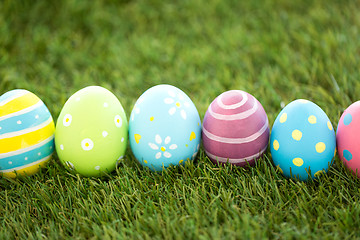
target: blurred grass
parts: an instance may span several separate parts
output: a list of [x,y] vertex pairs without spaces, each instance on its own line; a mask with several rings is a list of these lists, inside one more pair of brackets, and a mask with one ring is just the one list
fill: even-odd
[[[222,92],[232,89],[242,89],[252,94],[262,103],[272,124],[282,106],[297,98],[306,98],[318,104],[328,115],[335,127],[344,108],[360,98],[359,64],[360,60],[360,4],[356,1],[265,0],[243,1],[198,0],[190,1],[131,0],[57,1],[15,1],[5,0],[0,2],[0,94],[16,88],[25,88],[35,93],[45,102],[56,120],[67,97],[87,85],[101,85],[112,91],[121,101],[128,115],[137,98],[151,86],[162,83],[172,84],[183,90],[194,101],[202,118],[210,102]],[[162,174],[153,173],[139,167],[128,148],[126,159],[112,175],[100,179],[82,178],[66,171],[55,156],[46,169],[35,176],[18,180],[0,179],[0,238],[52,239],[81,238],[107,239],[120,238],[165,239],[255,239],[265,238],[286,239],[348,239],[359,238],[360,218],[360,204],[359,181],[345,170],[338,158],[328,174],[315,181],[304,183],[285,179],[273,168],[269,152],[254,168],[218,167],[212,164],[201,150],[196,163],[179,168],[172,168]]]

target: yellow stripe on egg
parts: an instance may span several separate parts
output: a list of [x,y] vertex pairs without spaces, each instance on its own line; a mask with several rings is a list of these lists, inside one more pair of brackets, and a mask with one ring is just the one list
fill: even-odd
[[26,148],[39,143],[45,140],[54,134],[55,128],[54,123],[51,117],[44,123],[47,125],[40,125],[41,129],[39,126],[29,129],[31,131],[22,131],[11,133],[13,135],[4,136],[5,134],[2,135],[0,141],[0,154],[18,150],[24,148]]
[[32,106],[36,104],[40,101],[41,101],[37,96],[29,92],[24,95],[21,96],[12,100],[0,107],[0,117],[3,116],[17,112],[21,110]]

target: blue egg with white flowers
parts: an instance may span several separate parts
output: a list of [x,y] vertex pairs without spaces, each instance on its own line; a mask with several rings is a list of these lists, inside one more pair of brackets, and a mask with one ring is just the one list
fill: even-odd
[[182,90],[170,85],[158,85],[149,89],[142,94],[136,102],[131,114],[129,124],[129,134],[130,146],[134,155],[140,164],[154,171],[160,171],[172,165],[184,164],[185,162],[194,160],[200,147],[201,133],[201,121],[197,110],[194,104],[188,96]]
[[270,138],[270,150],[272,155],[273,163],[285,177],[298,179],[303,181],[317,177],[321,174],[327,172],[333,161],[336,149],[336,139],[334,130],[330,121],[325,112],[317,105],[310,101],[302,99],[298,99],[290,103],[284,107],[277,117],[273,125]]

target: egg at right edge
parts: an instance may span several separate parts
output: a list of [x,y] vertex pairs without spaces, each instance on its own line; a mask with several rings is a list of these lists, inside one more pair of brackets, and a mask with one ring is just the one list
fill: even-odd
[[344,112],[341,117],[338,124],[336,136],[338,153],[339,157],[347,168],[349,169],[359,177],[360,177],[360,150],[359,146],[360,134],[360,101],[357,101],[349,106]]

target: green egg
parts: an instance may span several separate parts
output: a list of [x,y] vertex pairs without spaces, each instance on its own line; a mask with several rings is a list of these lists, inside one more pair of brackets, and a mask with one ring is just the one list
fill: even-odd
[[57,153],[60,160],[66,167],[84,176],[99,176],[105,173],[109,173],[116,168],[117,161],[123,158],[126,150],[128,134],[128,124],[125,112],[119,100],[108,90],[102,87],[96,86],[92,86],[81,89],[70,97],[65,104],[57,120],[57,124],[55,134],[55,144]]

